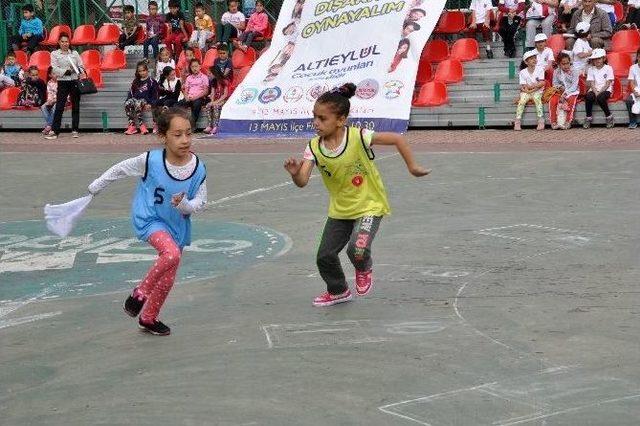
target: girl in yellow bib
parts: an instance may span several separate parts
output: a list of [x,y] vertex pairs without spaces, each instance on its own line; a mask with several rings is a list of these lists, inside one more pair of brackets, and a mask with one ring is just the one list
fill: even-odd
[[312,301],[315,306],[328,306],[348,301],[352,299],[339,258],[339,254],[348,243],[347,254],[356,271],[355,281],[357,295],[364,296],[370,291],[372,284],[371,246],[383,216],[390,213],[386,192],[379,172],[373,161],[375,157],[371,145],[395,145],[405,162],[411,174],[417,177],[428,175],[430,171],[417,164],[407,142],[401,135],[393,133],[380,133],[346,126],[350,107],[349,99],[355,94],[356,86],[350,82],[341,87],[325,93],[317,99],[313,111],[314,116],[313,123],[318,135],[309,142],[302,159],[288,158],[283,165],[291,175],[293,181],[299,188],[307,185],[315,164],[319,170],[330,197],[328,217],[317,254],[317,265],[321,276],[327,285],[327,290]]

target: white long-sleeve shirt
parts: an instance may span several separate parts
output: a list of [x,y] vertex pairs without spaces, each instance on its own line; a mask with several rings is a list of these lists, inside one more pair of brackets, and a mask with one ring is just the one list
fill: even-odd
[[[88,188],[89,192],[96,195],[114,181],[129,176],[144,176],[146,168],[147,152],[138,156],[127,159],[116,164],[110,168],[90,184]],[[197,213],[205,209],[207,201],[207,188],[205,179],[199,187],[195,197],[189,201],[185,195],[182,200],[176,207],[180,212],[187,215]],[[185,166],[177,166],[170,163],[165,159],[165,164],[170,175],[177,179],[185,179],[192,175],[196,166],[196,156],[192,154],[191,160]]]

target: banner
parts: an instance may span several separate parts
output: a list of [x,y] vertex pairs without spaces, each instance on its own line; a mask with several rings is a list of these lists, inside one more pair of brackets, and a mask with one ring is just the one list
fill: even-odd
[[445,5],[445,0],[284,0],[270,48],[260,57],[223,107],[220,125],[220,136],[276,137],[305,137],[314,133],[312,122],[314,101],[323,93],[350,81],[357,85],[356,95],[351,99],[350,124],[378,131],[403,132],[407,130],[418,64],[423,47],[433,30]]

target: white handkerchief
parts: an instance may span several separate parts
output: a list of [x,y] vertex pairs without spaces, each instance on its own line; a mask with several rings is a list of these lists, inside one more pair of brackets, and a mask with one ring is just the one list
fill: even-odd
[[75,224],[82,215],[94,196],[90,194],[63,204],[55,205],[46,204],[44,208],[45,219],[47,227],[51,232],[61,237],[65,237],[70,234]]

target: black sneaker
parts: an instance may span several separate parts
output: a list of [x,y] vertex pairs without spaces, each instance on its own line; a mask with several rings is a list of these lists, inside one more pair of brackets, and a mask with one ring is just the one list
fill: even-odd
[[140,318],[139,323],[139,328],[144,331],[152,334],[160,336],[165,336],[170,334],[170,328],[158,320],[154,320],[154,322],[149,324],[143,322]]
[[129,316],[134,317],[138,316],[145,302],[143,298],[142,300],[136,298],[130,294],[123,304],[123,309]]

